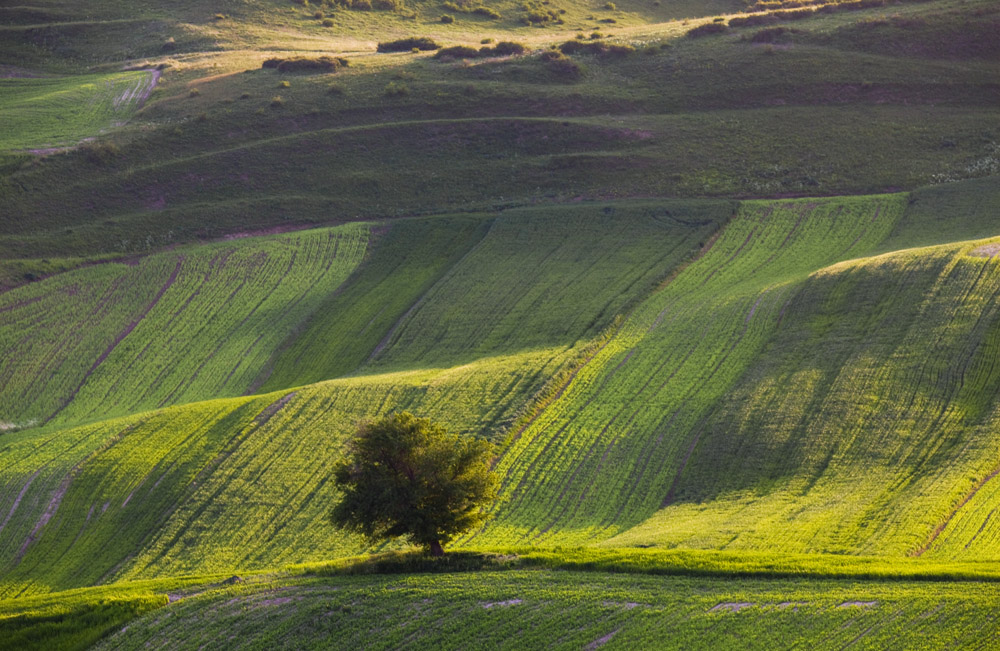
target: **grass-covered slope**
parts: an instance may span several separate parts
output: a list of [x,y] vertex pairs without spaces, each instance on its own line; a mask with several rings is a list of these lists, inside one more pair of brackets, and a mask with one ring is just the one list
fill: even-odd
[[702,421],[762,352],[801,283],[812,270],[870,251],[892,230],[906,204],[903,195],[846,199],[746,203],[706,253],[638,307],[619,332],[576,376],[563,394],[517,437],[498,465],[504,483],[495,523],[487,527],[483,540],[537,542],[553,539],[585,541],[608,536],[639,522],[672,498],[675,482],[697,442]]
[[68,423],[101,419],[174,404],[244,394],[273,350],[344,281],[362,259],[368,239],[368,227],[359,225],[232,241],[156,254],[131,263],[105,263],[69,272],[0,295],[0,311],[4,316],[0,331],[0,421],[16,426],[53,422]]
[[998,599],[996,584],[899,583],[799,580],[731,580],[546,571],[515,570],[438,575],[310,578],[214,589],[187,598],[138,619],[106,639],[98,649],[137,648],[151,643],[159,648],[227,647],[293,648],[314,645],[348,648],[393,649],[402,647],[436,649],[482,648],[611,649],[660,648],[668,649],[725,648],[770,649],[800,645],[818,649],[841,649],[846,647],[934,649],[943,647],[988,648],[998,634],[995,618],[982,616]]
[[0,129],[0,150],[40,149],[78,144],[84,138],[97,136],[103,130],[128,120],[142,104],[151,91],[159,75],[159,71],[133,71],[106,74],[51,78],[0,78],[0,111],[4,116],[3,125]]
[[[995,367],[1000,321],[996,301],[1000,286],[995,243],[981,242],[916,249],[836,265],[812,274],[788,306],[772,340],[740,382],[699,429],[689,460],[677,479],[667,508],[648,523],[607,544],[651,543],[673,545],[814,551],[921,555],[925,552],[963,558],[997,557],[988,510],[999,492],[990,481],[997,473],[997,393],[1000,371]],[[952,522],[953,518],[975,512],[977,527]]]
[[[334,534],[325,517],[335,497],[328,472],[358,420],[399,408],[422,412],[464,433],[498,439],[529,412],[532,397],[548,395],[592,345],[591,340],[695,250],[731,211],[729,203],[651,203],[561,210],[525,210],[493,217],[415,220],[402,225],[411,253],[399,263],[412,273],[386,274],[385,266],[400,246],[390,227],[346,284],[309,281],[313,261],[324,269],[338,259],[324,254],[340,240],[363,248],[367,226],[359,225],[232,241],[150,256],[134,268],[107,264],[109,272],[159,269],[168,278],[190,260],[193,268],[222,272],[240,260],[261,261],[285,253],[262,297],[240,273],[234,282],[212,284],[213,275],[198,274],[177,300],[181,306],[202,305],[188,315],[175,307],[163,312],[172,319],[143,334],[140,322],[116,343],[137,352],[191,339],[183,331],[209,327],[197,318],[206,308],[225,309],[227,302],[209,299],[217,293],[243,308],[227,320],[245,326],[212,342],[244,346],[266,336],[271,352],[231,357],[248,381],[264,372],[268,362],[297,353],[318,361],[302,370],[303,377],[337,367],[338,358],[327,359],[323,342],[340,340],[330,354],[376,360],[348,377],[304,386],[292,374],[289,388],[267,394],[187,404],[70,429],[50,424],[4,435],[0,449],[0,542],[4,595],[43,591],[117,579],[268,566],[280,563],[314,561],[359,550],[359,542]],[[161,385],[138,379],[117,386],[117,394],[79,390],[59,415],[109,413],[116,406],[91,395],[123,396],[118,410],[138,409],[143,390]],[[539,324],[533,332],[511,329],[490,305],[493,298],[508,295],[513,280],[533,290],[527,301],[497,301],[511,316]],[[464,336],[435,346],[453,302],[464,300],[481,308],[469,309]],[[270,294],[306,296],[312,308],[273,310],[262,324],[248,318]],[[214,368],[189,347],[168,357],[189,364],[180,386]],[[135,373],[143,364],[118,366],[118,359],[99,345],[90,347],[110,376]],[[69,286],[63,275],[8,294]],[[393,370],[379,360],[379,351],[404,357]],[[283,341],[277,323],[304,324]],[[423,250],[418,244],[452,242],[454,249]],[[417,323],[424,333],[401,343],[392,333],[413,333]],[[203,396],[226,395],[225,389],[206,383]],[[57,307],[66,292],[39,293]],[[294,243],[314,243],[294,261]],[[487,334],[500,331],[505,337],[484,347]],[[364,299],[337,307],[339,298],[353,295]],[[72,273],[71,278],[106,269],[95,266]],[[180,393],[174,403],[191,402],[195,393]],[[63,332],[51,321],[45,328],[55,337]],[[213,376],[227,379],[233,366],[227,366]],[[401,300],[383,301],[397,289]],[[362,317],[348,313],[354,304]]]
[[[24,261],[137,251],[252,228],[474,210],[585,198],[672,196],[804,196],[908,190],[933,182],[996,174],[998,64],[990,57],[959,56],[917,57],[870,51],[841,35],[882,19],[890,8],[811,15],[765,43],[757,33],[773,27],[743,27],[702,39],[682,37],[689,26],[674,22],[640,27],[606,22],[593,40],[593,23],[496,29],[491,21],[450,28],[437,19],[405,21],[407,33],[379,22],[397,14],[261,3],[217,21],[206,8],[197,53],[162,52],[137,63],[168,66],[148,103],[133,123],[100,142],[102,155],[88,149],[42,159],[10,157],[0,184],[0,251]],[[459,61],[436,60],[429,54],[376,54],[375,41],[408,34],[432,36],[443,45],[509,38],[526,43],[526,55]],[[891,7],[892,14],[952,33],[956,18],[934,19],[945,9],[978,26],[966,35],[973,40],[996,18],[993,2],[938,0]],[[319,56],[344,55],[352,65],[332,73],[286,73],[260,67],[268,57]],[[620,56],[575,53],[553,66],[540,52],[568,41],[627,46]],[[360,40],[346,35],[360,25],[323,28],[312,16],[316,10],[371,23]],[[661,10],[642,5],[614,10],[589,7],[595,17]],[[269,7],[284,25],[255,22],[251,14]],[[903,30],[903,38],[927,43],[927,34]],[[244,28],[238,48],[225,37]],[[157,12],[187,12],[172,5]],[[564,3],[571,14],[583,5]]]

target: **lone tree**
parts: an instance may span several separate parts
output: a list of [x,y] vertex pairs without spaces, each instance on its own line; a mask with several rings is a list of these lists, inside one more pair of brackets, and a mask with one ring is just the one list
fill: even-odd
[[361,534],[373,542],[404,536],[414,543],[422,545],[435,556],[443,556],[443,546],[455,536],[483,522],[488,516],[481,507],[496,497],[496,479],[489,470],[494,448],[489,442],[449,433],[441,426],[407,412],[401,412],[361,425],[355,437],[349,444],[349,456],[334,467],[334,482],[343,494],[343,499],[331,510],[330,519],[335,526]]

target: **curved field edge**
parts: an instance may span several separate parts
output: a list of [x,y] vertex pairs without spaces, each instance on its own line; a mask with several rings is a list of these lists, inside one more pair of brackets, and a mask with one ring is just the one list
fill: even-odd
[[476,645],[501,648],[720,648],[738,639],[742,648],[770,648],[793,641],[819,648],[841,648],[852,641],[874,646],[902,643],[910,648],[930,648],[943,643],[969,644],[997,636],[997,621],[980,616],[998,601],[996,584],[927,584],[773,579],[735,583],[718,579],[531,570],[450,574],[304,579],[260,585],[238,585],[182,600],[144,616],[105,640],[100,648],[130,648],[154,641],[165,649],[205,645],[223,648],[247,642],[284,649],[310,643],[332,644],[338,648],[464,648],[473,640]]
[[673,501],[646,523],[607,542],[611,546],[632,544],[764,550],[779,545],[784,550],[996,559],[994,510],[996,506],[997,389],[1000,373],[995,364],[1000,320],[995,304],[1000,276],[995,240],[913,249],[844,263],[813,273],[790,304],[770,344],[700,427],[699,440],[675,486]]
[[[205,644],[220,648],[239,645],[329,640],[328,634],[366,635],[365,645],[449,648],[467,643],[470,630],[479,642],[503,645],[507,626],[542,631],[533,647],[558,647],[583,645],[576,635],[599,639],[615,629],[634,645],[667,632],[701,649],[712,645],[693,636],[709,622],[737,634],[754,649],[776,641],[769,636],[746,635],[763,625],[782,627],[782,642],[849,629],[821,642],[833,646],[853,637],[875,644],[902,629],[916,645],[930,611],[935,614],[931,645],[948,635],[969,640],[990,638],[990,620],[979,616],[999,599],[996,567],[973,563],[946,563],[814,555],[800,556],[640,550],[538,549],[454,553],[437,560],[417,553],[377,555],[288,568],[261,574],[218,574],[114,584],[0,602],[0,648],[35,648],[57,639],[66,648],[83,648],[106,635],[102,648],[134,647],[155,640],[159,648]],[[427,617],[438,620],[434,626],[420,625]],[[440,627],[442,619],[457,619],[452,625]],[[646,630],[652,615],[654,632]]]
[[788,304],[810,272],[843,259],[865,255],[889,234],[903,214],[905,195],[742,203],[738,213],[704,255],[637,307],[612,340],[576,376],[563,394],[514,442],[497,465],[504,481],[495,521],[470,540],[474,543],[595,542],[639,523],[671,499],[672,487],[697,443],[697,430],[716,402],[729,391],[769,341]]

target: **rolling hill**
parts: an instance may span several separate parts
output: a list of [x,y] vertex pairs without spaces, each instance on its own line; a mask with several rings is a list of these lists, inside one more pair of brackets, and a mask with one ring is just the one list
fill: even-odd
[[[310,646],[588,648],[847,647],[990,648],[996,641],[1000,352],[1000,176],[996,31],[1000,9],[986,0],[795,2],[408,2],[148,1],[36,2],[0,12],[0,177],[0,648],[283,647]],[[331,529],[326,517],[337,496],[329,474],[358,422],[403,408],[429,416],[464,435],[494,440],[501,491],[485,526],[455,541],[451,557],[430,561],[396,543],[374,546]],[[477,50],[379,53],[375,44],[416,34]],[[477,53],[500,41],[523,43],[522,54]]]

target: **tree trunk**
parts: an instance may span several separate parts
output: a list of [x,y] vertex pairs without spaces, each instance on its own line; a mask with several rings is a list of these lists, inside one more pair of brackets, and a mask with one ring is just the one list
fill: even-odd
[[441,544],[438,540],[433,540],[430,544],[430,549],[432,556],[436,557],[440,557],[444,555],[444,551]]

